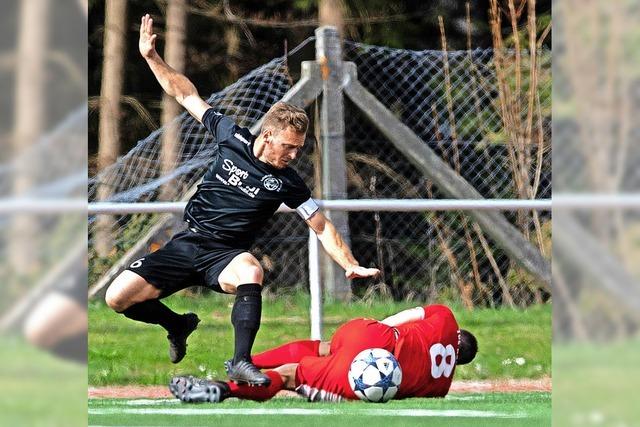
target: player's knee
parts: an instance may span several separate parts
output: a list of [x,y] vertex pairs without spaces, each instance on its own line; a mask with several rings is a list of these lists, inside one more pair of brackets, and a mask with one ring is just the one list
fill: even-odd
[[108,288],[105,295],[105,301],[108,306],[112,309],[117,312],[121,312],[127,309],[130,304],[124,297],[124,293],[122,290],[122,284],[117,277]]
[[33,345],[39,347],[45,347],[47,334],[45,333],[47,332],[44,324],[36,319],[32,317],[28,319],[23,328],[23,333],[26,340]]
[[262,267],[258,264],[249,264],[244,267],[239,275],[240,281],[242,283],[253,283],[262,284],[263,280],[264,273]]
[[105,297],[105,301],[108,306],[115,311],[120,312],[127,308],[124,307],[124,303],[116,291],[114,291],[111,285],[107,290]]

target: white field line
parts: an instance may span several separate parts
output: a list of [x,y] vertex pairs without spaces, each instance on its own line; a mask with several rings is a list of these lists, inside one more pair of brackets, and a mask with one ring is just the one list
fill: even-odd
[[282,408],[192,408],[93,408],[88,411],[89,415],[112,415],[116,414],[145,415],[285,415],[308,416],[333,416],[337,415],[373,416],[414,417],[451,417],[482,418],[525,418],[526,414],[475,410],[448,410],[414,409],[333,409],[328,408],[324,409]]
[[[174,405],[178,405],[183,404],[177,399],[132,399],[118,402],[113,402],[114,405],[121,406],[157,406]],[[444,400],[459,401],[476,401],[485,400],[485,396],[481,395],[475,396],[447,395]]]
[[127,400],[119,404],[130,406],[148,406],[157,405],[176,404],[181,404],[180,400],[176,399],[137,399],[133,400]]
[[472,396],[452,395],[447,395],[444,400],[461,401],[476,401],[485,400],[485,396],[483,395]]

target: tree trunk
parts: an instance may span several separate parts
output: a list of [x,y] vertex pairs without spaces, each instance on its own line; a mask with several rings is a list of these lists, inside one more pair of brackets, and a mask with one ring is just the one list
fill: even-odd
[[[105,14],[104,45],[104,54],[100,100],[99,146],[98,157],[98,170],[102,171],[116,161],[120,150],[120,131],[119,127],[120,113],[120,100],[122,93],[124,70],[126,30],[126,10],[127,2],[123,0],[107,0]],[[114,224],[112,216],[100,215],[96,224],[95,247],[98,254],[103,257],[109,253],[113,246],[113,232]],[[111,194],[110,182],[104,182],[98,188],[98,200],[106,200]]]
[[[186,6],[185,0],[175,0],[168,3],[167,11],[165,57],[166,63],[180,73],[184,73],[185,65]],[[161,159],[163,176],[170,174],[176,167],[178,159],[178,153],[180,142],[180,124],[174,120],[182,111],[181,107],[174,98],[164,93],[162,100],[162,106],[161,125],[163,126]],[[163,185],[160,196],[160,200],[173,200],[181,189],[175,188],[176,182],[171,180]]]
[[320,0],[318,8],[319,20],[320,26],[332,26],[336,27],[340,35],[343,36],[344,22],[344,14],[345,6],[343,0]]
[[[19,159],[13,183],[14,196],[19,197],[31,190],[34,184],[34,175],[42,165],[34,164],[32,156],[19,155],[36,142],[42,134],[46,124],[45,70],[49,22],[50,0],[24,0],[21,4],[16,71],[15,124],[13,139],[13,149]],[[10,262],[17,275],[25,275],[36,269],[40,262],[36,255],[38,252],[35,246],[39,232],[40,225],[36,217],[25,215],[16,215],[12,221],[10,235]]]
[[229,73],[228,84],[231,84],[240,78],[240,68],[238,63],[238,59],[240,56],[240,36],[237,27],[234,25],[230,25],[225,29],[224,36],[226,47],[227,63],[227,69]]

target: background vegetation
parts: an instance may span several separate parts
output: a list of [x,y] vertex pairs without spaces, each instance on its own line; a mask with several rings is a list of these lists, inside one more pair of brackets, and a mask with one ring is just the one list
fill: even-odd
[[[227,16],[223,1],[198,0],[190,3],[187,16],[185,72],[203,95],[219,91],[246,73],[293,48],[312,35],[318,24],[318,0],[267,0],[259,2],[244,0],[230,2],[229,9],[233,16]],[[467,30],[465,1],[441,0],[426,2],[418,0],[346,0],[344,14],[345,23],[344,35],[347,39],[376,45],[415,50],[441,49],[441,38],[438,17],[442,15],[449,50],[467,49]],[[139,54],[137,47],[139,20],[144,13],[151,13],[160,32],[158,48],[161,55],[163,51],[166,0],[138,0],[128,2],[125,60],[124,104],[122,112],[122,129],[126,129],[121,146],[121,154],[126,153],[138,140],[147,136],[160,123],[160,103],[162,91]],[[97,97],[100,93],[102,74],[104,23],[105,19],[104,0],[89,1],[89,95],[90,99],[89,144],[90,175],[94,174],[98,141]],[[472,27],[472,48],[487,48],[492,46],[492,36],[489,24],[489,0],[469,1]],[[551,21],[551,0],[537,0],[538,26],[544,28]],[[512,30],[511,22],[503,20],[502,27],[509,43]],[[549,48],[552,40],[549,36],[544,42]],[[517,25],[524,27],[526,19]]]

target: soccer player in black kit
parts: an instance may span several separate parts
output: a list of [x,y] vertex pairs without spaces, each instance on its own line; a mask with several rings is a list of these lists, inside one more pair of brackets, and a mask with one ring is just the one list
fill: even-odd
[[229,118],[217,112],[201,99],[191,81],[168,66],[156,52],[151,18],[146,14],[141,20],[139,49],[164,91],[175,99],[212,134],[217,148],[202,182],[185,209],[184,217],[188,229],[177,234],[161,249],[134,262],[113,281],[106,292],[106,302],[113,309],[131,319],[162,326],[168,331],[171,361],[176,364],[186,355],[187,338],[197,327],[199,320],[195,313],[177,314],[162,303],[161,299],[189,286],[200,285],[217,291],[236,295],[231,317],[235,335],[235,350],[233,358],[226,366],[230,380],[241,384],[269,386],[270,379],[252,364],[250,354],[260,324],[263,271],[257,259],[248,251],[258,233],[282,203],[296,210],[318,237],[328,254],[344,269],[348,279],[376,276],[380,270],[360,266],[332,224],[318,209],[307,186],[288,164],[295,159],[305,140],[308,119],[304,110],[282,102],[275,103],[265,116],[260,133],[256,138],[245,128],[240,128]]

